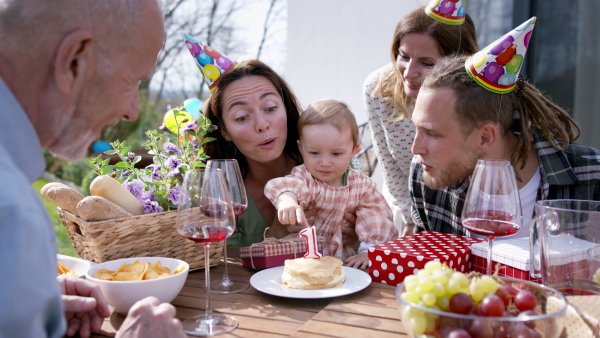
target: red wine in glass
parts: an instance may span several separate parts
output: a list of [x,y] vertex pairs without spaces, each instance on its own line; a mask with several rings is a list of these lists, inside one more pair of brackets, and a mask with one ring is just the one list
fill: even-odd
[[202,204],[200,205],[200,209],[205,216],[213,218],[217,218],[221,220],[224,220],[228,218],[228,213],[227,215],[228,210],[228,206],[224,204],[210,203],[212,204]]
[[231,227],[223,226],[199,225],[191,225],[183,228],[178,232],[184,237],[195,242],[202,243],[208,243],[208,244],[225,240],[227,238],[231,235],[232,231]]
[[247,209],[247,205],[242,204],[238,203],[232,203],[232,205],[235,217],[237,217],[243,214]]
[[521,226],[513,220],[516,218],[511,214],[507,212],[494,210],[478,210],[471,212],[471,216],[473,216],[463,220],[463,226],[473,233],[484,236],[491,237],[498,237],[509,236],[517,233]]

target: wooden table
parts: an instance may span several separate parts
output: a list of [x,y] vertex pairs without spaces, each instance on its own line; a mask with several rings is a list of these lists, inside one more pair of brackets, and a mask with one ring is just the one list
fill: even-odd
[[[400,316],[395,297],[395,286],[372,282],[370,286],[359,292],[350,295],[329,299],[290,299],[268,295],[256,290],[251,286],[241,293],[227,294],[211,294],[211,303],[214,311],[233,315],[239,322],[239,327],[230,333],[219,337],[274,337],[278,336],[299,337],[408,337]],[[591,332],[586,325],[597,324],[600,317],[600,296],[575,296],[568,299],[575,307],[570,309],[570,325],[567,337],[588,338]],[[203,314],[205,306],[204,269],[190,273],[182,291],[172,303],[177,309],[177,317],[183,319]],[[240,259],[229,258],[229,276],[233,279],[248,281],[255,271],[242,268]],[[114,312],[103,324],[103,332],[92,337],[108,337],[113,336],[125,317]],[[211,269],[211,279],[221,279],[224,268],[222,264]],[[231,256],[237,256],[234,251]]]

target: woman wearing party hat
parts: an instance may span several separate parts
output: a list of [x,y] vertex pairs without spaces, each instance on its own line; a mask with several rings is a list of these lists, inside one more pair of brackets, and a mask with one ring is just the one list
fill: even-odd
[[385,186],[391,196],[390,203],[393,207],[395,224],[406,236],[412,228],[411,211],[411,201],[408,189],[408,175],[412,156],[410,149],[415,133],[415,128],[410,119],[415,100],[419,92],[424,75],[430,71],[440,57],[454,53],[473,54],[478,51],[475,30],[472,20],[465,12],[463,1],[433,0],[428,6],[418,7],[400,20],[395,31],[391,47],[392,62],[376,70],[367,77],[363,86],[364,99],[376,156],[383,169]]
[[[288,229],[279,223],[276,216],[277,211],[271,202],[265,197],[264,187],[268,180],[290,174],[293,168],[303,162],[297,145],[298,135],[296,126],[301,112],[300,104],[288,85],[278,74],[265,64],[257,60],[249,60],[237,63],[185,33],[185,43],[194,58],[196,64],[208,82],[212,94],[206,102],[204,114],[213,123],[218,125],[218,129],[206,135],[216,139],[203,145],[205,153],[212,159],[221,159],[234,158],[238,160],[249,199],[248,210],[238,218],[235,233],[226,240],[228,245],[240,247],[263,241],[265,228],[270,228],[266,236],[279,238],[289,234]],[[345,227],[343,231],[348,231],[350,235],[348,241],[358,239],[352,229]],[[354,224],[356,217],[350,214],[344,215],[350,224]],[[296,232],[303,228],[299,225]]]
[[523,228],[511,238],[529,235],[527,228],[532,217],[535,200],[570,199],[600,200],[600,152],[592,147],[574,143],[581,131],[567,112],[547,98],[533,85],[519,77],[523,61],[536,21],[533,17],[476,54],[468,58],[456,56],[442,58],[425,80],[414,109],[413,118],[417,130],[412,149],[415,156],[411,165],[410,188],[413,205],[413,216],[417,231],[428,230],[463,235],[467,234],[461,223],[461,214],[475,164],[480,159],[497,159],[510,161],[516,172],[523,215]]

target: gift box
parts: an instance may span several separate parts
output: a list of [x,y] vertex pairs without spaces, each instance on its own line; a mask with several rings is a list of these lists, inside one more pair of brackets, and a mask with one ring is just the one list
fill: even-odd
[[[550,265],[547,267],[549,274],[556,275],[563,275],[568,279],[589,279],[589,273],[587,267],[587,250],[595,244],[579,239],[567,234],[561,234],[552,238],[552,250],[548,252]],[[516,239],[495,240],[493,244],[492,255],[492,267],[495,271],[497,265],[499,265],[499,275],[504,276],[533,281],[539,283],[543,281],[539,278],[533,278],[530,273],[531,263],[529,238],[514,238]],[[487,242],[475,243],[471,248],[473,255],[473,260],[474,270],[483,273],[487,273],[487,258],[489,246]],[[536,265],[539,265],[539,258],[536,258]]]
[[[494,272],[498,269],[498,275],[531,281],[541,283],[541,279],[531,277],[530,272],[531,263],[530,256],[530,250],[529,238],[515,238],[511,239],[496,240],[493,242],[492,255],[492,268]],[[470,247],[473,254],[473,270],[479,272],[487,274],[487,262],[489,243],[486,241],[474,244]]]
[[[286,259],[302,258],[307,252],[306,238],[277,239],[273,238],[269,238],[264,241],[259,243],[255,243],[251,246],[240,248],[240,255],[244,268],[258,269],[283,266]],[[319,237],[318,242],[319,252],[323,253],[323,239]]]
[[424,267],[428,261],[435,260],[445,263],[454,270],[467,273],[471,268],[471,254],[470,245],[485,240],[429,231],[424,231],[410,236],[406,236],[370,247],[368,252],[369,262],[369,273],[374,281],[392,285],[396,285],[402,282],[406,276],[413,274]]

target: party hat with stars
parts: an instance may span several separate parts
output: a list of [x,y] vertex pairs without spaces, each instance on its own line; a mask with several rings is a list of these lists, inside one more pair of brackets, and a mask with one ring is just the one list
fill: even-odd
[[515,88],[519,73],[522,67],[524,57],[530,42],[531,37],[536,21],[536,17],[532,17],[527,21],[503,36],[466,60],[465,67],[468,74],[483,87],[490,91],[501,94],[509,93]]
[[461,25],[465,20],[465,8],[463,0],[431,0],[429,4],[425,8],[425,13],[432,18],[443,23],[451,25]]
[[221,76],[237,66],[237,62],[231,60],[227,57],[209,46],[204,44],[193,37],[185,33],[182,33],[187,47],[194,58],[197,66],[207,81],[211,92],[213,92]]

